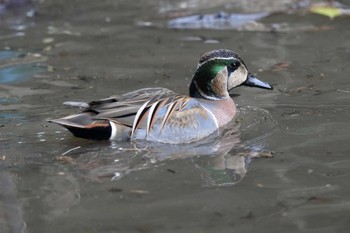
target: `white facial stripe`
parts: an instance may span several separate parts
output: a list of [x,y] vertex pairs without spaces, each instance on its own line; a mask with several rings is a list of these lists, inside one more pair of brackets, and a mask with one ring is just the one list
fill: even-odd
[[246,79],[248,74],[247,69],[242,65],[235,70],[235,71],[230,74],[229,81],[228,89],[231,89],[242,84]]
[[236,58],[232,57],[214,57],[210,59],[205,61],[206,62],[198,63],[198,64],[197,68],[211,61],[216,60],[233,60],[240,61]]

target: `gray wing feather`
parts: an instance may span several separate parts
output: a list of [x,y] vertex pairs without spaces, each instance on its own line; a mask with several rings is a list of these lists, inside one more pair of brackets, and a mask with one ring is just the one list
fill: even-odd
[[[178,94],[165,88],[145,88],[117,96],[112,96],[108,98],[97,101],[90,102],[88,110],[96,112],[95,119],[108,119],[132,127],[134,123],[135,117],[140,108],[148,101],[148,103],[145,109],[149,108],[152,104],[162,99],[171,97],[172,96],[177,96]],[[139,127],[146,127],[146,122],[142,122]]]

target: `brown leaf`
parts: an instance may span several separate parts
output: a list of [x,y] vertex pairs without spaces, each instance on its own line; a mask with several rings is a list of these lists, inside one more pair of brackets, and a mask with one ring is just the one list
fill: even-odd
[[290,63],[286,62],[280,62],[274,65],[272,71],[278,71],[285,70],[290,67]]
[[71,157],[67,156],[59,155],[61,156],[57,156],[54,158],[58,161],[61,161],[67,164],[76,164],[76,160]]

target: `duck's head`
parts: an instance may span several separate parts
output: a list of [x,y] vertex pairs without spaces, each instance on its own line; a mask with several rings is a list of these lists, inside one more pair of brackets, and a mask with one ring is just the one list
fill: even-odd
[[199,61],[197,69],[190,85],[190,97],[201,98],[212,100],[223,100],[229,98],[229,91],[234,88],[242,85],[267,89],[274,89],[270,84],[261,81],[249,73],[245,64],[241,58],[233,51],[221,49],[222,50],[213,50],[202,55]]

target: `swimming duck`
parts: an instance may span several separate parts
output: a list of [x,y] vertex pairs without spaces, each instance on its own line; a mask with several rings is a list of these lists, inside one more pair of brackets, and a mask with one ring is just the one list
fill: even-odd
[[112,96],[108,98],[90,102],[64,102],[65,105],[82,108],[82,112],[57,119],[48,120],[63,126],[76,136],[82,138],[100,140],[114,140],[121,141],[133,139],[138,139],[172,144],[193,142],[208,136],[227,124],[233,119],[236,113],[236,105],[228,93],[232,89],[242,85],[267,89],[274,89],[270,84],[260,81],[250,73],[242,59],[233,51],[222,49],[207,52],[201,56],[195,73],[189,86],[189,95],[182,95],[165,88],[145,88],[124,94]]

